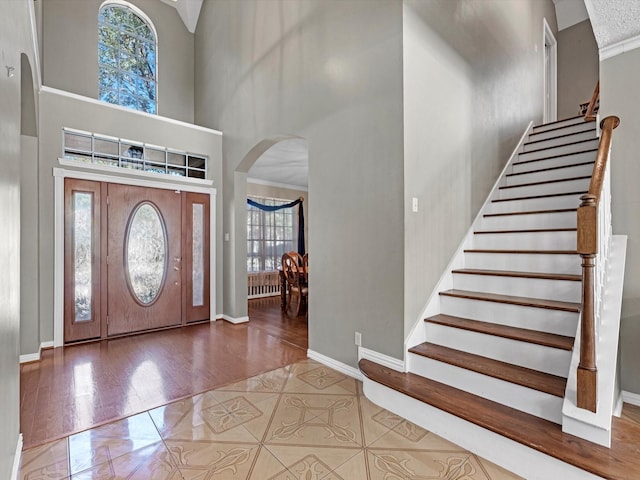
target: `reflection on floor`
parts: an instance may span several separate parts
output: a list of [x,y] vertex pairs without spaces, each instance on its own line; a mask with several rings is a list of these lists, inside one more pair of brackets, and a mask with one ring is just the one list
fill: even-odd
[[23,452],[21,480],[46,479],[172,479],[346,480],[433,479],[463,480],[513,479],[518,477],[369,402],[362,394],[360,382],[310,360],[303,360],[288,366],[163,406],[50,443]]

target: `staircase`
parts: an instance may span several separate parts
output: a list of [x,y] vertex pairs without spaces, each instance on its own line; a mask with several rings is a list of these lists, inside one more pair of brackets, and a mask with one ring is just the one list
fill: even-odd
[[[579,318],[582,284],[580,256],[576,253],[577,211],[581,196],[588,191],[599,143],[594,122],[585,122],[582,116],[533,127],[521,144],[473,227],[473,231],[451,273],[451,287],[438,291],[439,313],[426,317],[418,342],[409,348],[406,357],[407,373],[398,373],[366,360],[361,360],[360,368],[365,377],[365,393],[374,401],[401,414],[418,423],[430,425],[422,416],[437,415],[433,409],[407,416],[409,403],[375,389],[378,384],[433,407],[530,448],[541,447],[543,438],[558,435],[558,441],[536,449],[546,455],[556,456],[555,450],[568,448],[562,436],[563,405]],[[456,424],[448,421],[430,429],[469,448],[454,430]],[[602,478],[569,468],[561,478]],[[540,478],[557,478],[559,470],[540,470]],[[599,474],[596,461],[594,466],[580,467]],[[472,428],[468,435],[478,435]]]

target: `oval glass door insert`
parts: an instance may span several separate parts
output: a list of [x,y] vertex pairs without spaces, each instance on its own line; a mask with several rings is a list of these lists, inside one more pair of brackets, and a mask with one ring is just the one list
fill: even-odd
[[160,213],[152,203],[143,202],[132,212],[125,237],[125,269],[128,285],[134,298],[143,305],[151,305],[157,298],[164,284],[166,275],[168,254],[167,247],[166,227]]

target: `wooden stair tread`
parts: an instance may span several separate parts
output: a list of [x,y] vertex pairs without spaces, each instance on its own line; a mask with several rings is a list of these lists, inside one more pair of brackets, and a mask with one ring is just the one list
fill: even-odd
[[491,202],[499,202],[514,201],[536,199],[549,198],[561,196],[583,195],[588,193],[588,191],[578,191],[576,192],[570,192],[556,193],[540,195],[534,195],[530,196],[516,197],[501,199],[495,199]]
[[[534,140],[526,142],[522,145],[530,145],[542,142],[549,141],[572,136],[578,135],[589,132],[595,132],[595,127],[591,126],[592,127],[581,131],[568,133],[565,134],[538,140]],[[532,133],[529,138],[533,135],[538,135],[543,133],[547,133],[555,130],[548,130],[544,132]]]
[[580,307],[579,303],[550,300],[525,297],[514,296],[462,290],[452,289],[439,292],[440,295],[476,300],[524,306],[579,313]]
[[575,281],[582,281],[582,275],[572,274],[544,273],[538,272],[530,272],[514,271],[498,270],[476,269],[455,269],[451,273],[477,275],[510,277],[554,280]]
[[478,333],[506,338],[513,340],[545,346],[562,350],[571,351],[573,347],[574,339],[566,336],[544,332],[479,321],[449,315],[439,314],[425,319],[425,322],[461,329]]
[[552,395],[558,397],[563,398],[565,394],[566,382],[565,378],[516,365],[434,344],[426,342],[409,349],[409,352],[435,360],[472,371],[498,379]]
[[489,214],[483,214],[483,217],[501,217],[523,215],[548,214],[562,213],[577,212],[577,208],[567,208],[563,209],[542,210],[532,211],[525,211],[509,212]]
[[640,436],[640,425],[623,418],[613,418],[611,449],[601,446],[562,432],[561,426],[551,422],[423,377],[410,373],[401,373],[362,358],[359,362],[360,371],[369,379],[502,436],[557,459],[609,480],[629,480],[636,472],[640,472],[640,457],[638,453],[637,440]]
[[502,254],[540,254],[577,255],[577,250],[510,250],[488,249],[465,249],[464,252],[467,253],[479,253]]
[[564,144],[558,145],[531,150],[524,152],[520,152],[519,155],[523,155],[533,153],[549,150],[556,149],[569,146],[577,145],[589,142],[598,141],[598,137],[593,137],[595,138],[571,142]]
[[582,162],[573,164],[544,168],[542,169],[538,169],[522,172],[509,173],[504,176],[508,177],[513,177],[523,175],[539,173],[547,172],[565,169],[582,166],[595,164],[595,161],[590,161],[586,162]]
[[559,183],[572,181],[581,180],[591,179],[591,175],[586,176],[574,177],[555,179],[535,182],[531,182],[527,183],[502,186],[498,188],[503,190],[506,189],[518,188],[522,187],[535,186]]
[[[575,152],[566,153],[548,156],[540,158],[535,159],[514,161],[512,165],[514,166],[537,162],[551,159],[558,158],[587,153],[593,153],[597,152],[598,148],[590,148],[592,149],[587,149]],[[527,151],[523,153],[528,153]],[[524,154],[520,153],[519,155]]]
[[560,232],[577,231],[577,228],[548,228],[546,229],[527,229],[505,230],[488,230],[474,231],[474,234],[491,234],[514,233],[533,233],[556,232]]

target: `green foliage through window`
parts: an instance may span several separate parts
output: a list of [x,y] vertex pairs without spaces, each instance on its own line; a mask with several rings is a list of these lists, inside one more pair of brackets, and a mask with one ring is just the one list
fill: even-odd
[[156,91],[156,38],[150,25],[130,8],[120,4],[107,4],[101,8],[99,15],[98,53],[99,73],[99,100],[137,110],[155,114],[157,110]]

